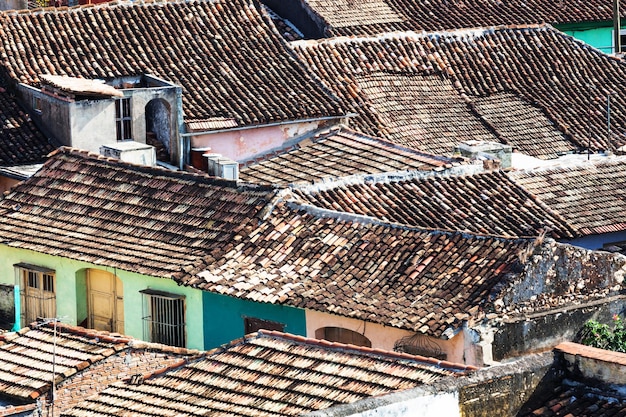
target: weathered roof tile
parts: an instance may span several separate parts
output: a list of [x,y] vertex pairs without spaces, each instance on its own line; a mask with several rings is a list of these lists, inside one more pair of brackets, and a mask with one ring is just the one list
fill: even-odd
[[62,148],[53,154],[40,171],[14,188],[0,203],[2,242],[7,245],[94,263],[161,277],[167,277],[207,255],[221,244],[229,244],[234,235],[246,229],[274,194],[273,190],[259,186],[248,186],[204,176],[130,164],[67,148]]
[[12,81],[36,85],[40,82],[39,74],[65,75],[93,79],[109,79],[130,75],[153,74],[183,87],[183,105],[186,120],[234,120],[238,126],[343,115],[338,100],[305,70],[287,49],[283,40],[265,20],[250,1],[245,0],[133,2],[115,2],[88,7],[54,8],[18,13],[5,13],[0,16],[2,63]]
[[115,414],[130,414],[138,416],[172,413],[219,416],[236,415],[261,416],[300,415],[313,411],[431,383],[444,376],[465,374],[476,369],[422,357],[370,349],[263,330],[210,352],[205,358],[159,376],[148,378],[140,385],[116,384],[63,415],[78,416],[87,412],[94,417]]

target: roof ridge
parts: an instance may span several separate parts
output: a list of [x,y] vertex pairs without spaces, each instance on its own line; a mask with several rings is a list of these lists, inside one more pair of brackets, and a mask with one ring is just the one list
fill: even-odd
[[26,332],[33,330],[37,330],[46,327],[50,329],[56,328],[57,333],[61,334],[64,333],[98,340],[105,343],[122,344],[129,344],[133,339],[132,337],[106,331],[90,329],[80,326],[72,325],[58,321],[51,320],[41,323],[35,322],[26,327],[25,326]]
[[439,228],[428,228],[415,226],[389,221],[382,220],[375,217],[322,208],[308,204],[304,204],[293,200],[286,202],[287,207],[292,210],[305,212],[311,216],[320,219],[327,218],[331,218],[341,222],[352,222],[367,225],[371,225],[403,230],[419,232],[435,235],[439,235],[460,236],[466,239],[489,239],[501,241],[518,242],[529,242],[537,240],[537,236],[517,236],[513,237],[509,236],[490,234],[482,234],[473,232]]
[[261,330],[246,336],[244,340],[267,337],[278,338],[292,341],[298,343],[317,346],[325,348],[348,350],[371,356],[382,356],[391,359],[401,359],[413,361],[435,366],[446,369],[460,372],[477,370],[478,368],[473,366],[445,361],[434,358],[393,351],[377,348],[373,348],[337,342],[333,342],[323,339],[319,339],[271,330]]
[[419,32],[411,30],[401,31],[397,30],[372,35],[350,36],[345,35],[326,38],[297,40],[289,42],[290,45],[297,46],[301,46],[317,44],[321,45],[325,44],[342,43],[355,43],[376,40],[401,39],[421,39],[433,37],[453,37],[457,38],[464,35],[470,35],[473,39],[487,34],[507,30],[555,30],[552,25],[545,23],[537,24],[517,24],[455,29],[432,31],[423,31]]

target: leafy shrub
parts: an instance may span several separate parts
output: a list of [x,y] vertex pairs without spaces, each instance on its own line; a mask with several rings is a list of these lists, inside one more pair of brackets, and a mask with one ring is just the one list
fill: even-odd
[[626,353],[626,330],[624,322],[616,313],[612,316],[613,323],[612,327],[594,320],[590,320],[585,323],[581,335],[581,343],[586,345],[603,349]]

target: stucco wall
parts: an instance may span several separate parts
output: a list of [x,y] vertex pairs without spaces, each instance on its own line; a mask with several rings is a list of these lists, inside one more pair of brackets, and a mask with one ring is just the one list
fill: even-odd
[[210,153],[218,153],[223,155],[236,161],[245,161],[255,156],[272,149],[279,148],[288,140],[319,128],[323,124],[320,122],[312,122],[308,123],[295,123],[248,129],[235,130],[209,134],[201,134],[190,136],[190,143],[191,149],[205,149],[210,148]]
[[[325,327],[338,327],[348,329],[361,334],[368,338],[372,343],[372,348],[377,348],[387,350],[393,350],[395,343],[404,337],[416,334],[410,331],[368,322],[311,310],[307,310],[306,315],[306,337],[316,338],[316,330]],[[461,363],[467,363],[464,352],[465,342],[465,334],[461,332],[449,340],[430,338],[430,342],[437,345],[446,356],[446,360],[450,362]],[[471,358],[468,364],[474,364]]]
[[592,319],[602,322],[610,323],[612,315],[622,312],[626,306],[626,301],[622,296],[602,301],[555,311],[529,315],[525,318],[507,320],[500,325],[494,335],[493,348],[493,355],[495,360],[501,360],[519,355],[525,352],[539,351],[550,349],[562,342],[574,340],[586,321]]
[[306,331],[304,310],[286,306],[255,302],[250,300],[244,300],[208,292],[203,292],[204,318],[204,341],[205,349],[210,349],[243,337],[245,333],[244,321],[245,317],[256,318],[285,324],[284,332],[304,336]]
[[566,25],[556,26],[557,29],[561,30],[565,33],[594,47],[605,53],[609,54],[613,52],[613,41],[612,36],[613,29],[609,21],[609,26],[601,27],[573,27]]
[[521,257],[526,259],[526,267],[521,275],[513,277],[499,293],[492,294],[494,305],[500,316],[506,318],[497,327],[493,345],[494,358],[498,360],[524,352],[548,349],[565,340],[571,340],[582,327],[584,322],[592,318],[604,320],[615,313],[620,313],[625,306],[624,300],[619,294],[624,290],[624,276],[626,269],[626,256],[599,251],[591,251],[570,245],[562,244],[549,240],[543,245],[532,247]]
[[204,332],[201,319],[196,319],[203,317],[202,307],[202,291],[191,288],[179,286],[171,279],[151,277],[137,274],[117,269],[104,267],[65,258],[55,257],[30,251],[0,245],[0,284],[13,285],[15,280],[14,264],[23,262],[49,268],[56,271],[57,317],[63,322],[74,325],[80,325],[87,314],[85,273],[87,269],[92,268],[108,271],[119,277],[123,284],[124,300],[124,334],[139,339],[143,339],[142,315],[142,295],[139,290],[151,289],[185,295],[187,334],[187,348],[204,349]]

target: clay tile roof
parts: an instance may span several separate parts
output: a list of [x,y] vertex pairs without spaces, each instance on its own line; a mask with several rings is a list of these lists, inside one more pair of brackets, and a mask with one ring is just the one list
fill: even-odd
[[518,270],[518,252],[532,241],[528,239],[510,239],[434,231],[426,231],[351,217],[344,213],[333,213],[326,210],[296,211],[279,204],[268,219],[230,251],[210,259],[187,276],[180,278],[180,283],[210,291],[256,301],[287,305],[320,311],[424,333],[439,337],[449,328],[457,328],[463,320],[481,316],[483,308],[488,308],[489,296],[494,287]]
[[274,195],[274,191],[266,187],[242,185],[205,176],[135,165],[67,148],[62,148],[54,152],[39,172],[14,188],[0,203],[0,227],[3,244],[57,256],[80,260],[159,277],[167,277],[184,266],[193,263],[220,245],[230,242],[234,235],[256,220],[257,214]]
[[374,179],[365,178],[361,181],[338,181],[294,190],[294,197],[303,203],[322,208],[372,217],[382,220],[417,227],[506,236],[538,236],[544,231],[557,238],[574,238],[575,232],[564,219],[550,210],[533,196],[508,178],[504,173],[497,171],[470,175],[446,175],[414,176]]
[[[420,30],[433,31],[459,28],[482,27],[516,24],[548,23],[559,24],[593,22],[612,22],[612,4],[598,0],[582,1],[522,0],[503,0],[499,1],[481,0],[460,0],[454,1],[436,0],[427,2],[408,0],[365,0],[358,2],[347,0],[306,0],[305,4],[316,14],[323,23],[325,33],[331,36],[372,34],[397,30]],[[626,15],[622,10],[622,18]]]
[[14,166],[27,164],[40,163],[44,161],[46,155],[54,150],[55,148],[29,118],[27,113],[20,108],[15,99],[8,94],[4,89],[0,88],[0,166]]
[[90,399],[64,414],[64,416],[81,416],[87,413],[92,417],[118,415],[148,416],[169,414],[225,416],[229,415],[264,416],[304,415],[308,412],[325,409],[335,405],[352,403],[364,399],[431,383],[442,377],[474,370],[461,365],[439,366],[436,360],[305,338],[277,332],[260,331],[208,353],[207,357],[157,377],[147,379],[140,385],[117,383],[103,391],[99,396]]
[[[455,145],[466,140],[486,140],[507,143],[520,152],[542,158],[553,158],[562,153],[586,150],[589,143],[594,150],[616,149],[626,143],[626,97],[621,93],[626,75],[626,66],[621,60],[613,58],[548,26],[526,26],[522,27],[504,27],[418,34],[412,32],[390,33],[369,37],[336,38],[317,41],[297,41],[290,44],[296,53],[344,102],[349,111],[358,114],[350,126],[360,131],[432,153],[450,154]],[[611,142],[607,141],[606,92],[616,92],[611,99]]]
[[239,126],[313,118],[340,116],[344,114],[337,99],[296,60],[272,25],[268,24],[249,0],[157,1],[117,2],[98,5],[58,9],[52,8],[28,12],[1,14],[0,21],[2,61],[6,73],[13,81],[36,85],[40,82],[38,73],[92,79],[108,79],[129,75],[152,74],[183,87],[183,106],[186,120],[203,120],[218,117],[235,120]]
[[544,168],[530,171],[509,172],[509,177],[516,183],[562,217],[581,235],[601,234],[626,230],[626,159],[621,157],[606,160],[592,161],[586,161],[554,168]]
[[559,385],[553,388],[551,394],[545,398],[531,410],[527,412],[521,412],[516,415],[519,417],[590,417],[621,416],[626,415],[626,401],[622,398],[623,394],[614,395],[608,394],[606,390],[596,388],[586,383],[579,383],[565,380]]
[[54,335],[54,323],[40,325],[34,324],[17,332],[4,334],[0,346],[0,392],[2,396],[29,401],[38,397],[50,389],[53,367],[55,372],[57,384],[93,364],[117,353],[129,345],[130,339],[114,334],[57,323],[56,339]]
[[409,170],[437,170],[447,168],[455,162],[451,159],[428,154],[400,146],[384,140],[363,135],[348,129],[342,128],[319,133],[313,137],[304,139],[287,148],[260,156],[240,168],[240,179],[250,182],[287,184],[301,182],[315,182],[330,178],[343,177],[358,174],[369,174]]
[[[591,379],[570,376],[555,387],[540,390],[534,395],[534,399],[523,406],[522,411],[518,413],[518,417],[556,417],[560,416],[583,417],[618,416],[626,415],[626,402],[620,385],[607,385]],[[610,363],[605,366],[620,367],[626,366],[626,354],[592,347],[570,342],[564,342],[555,347],[554,351],[577,357],[587,358]]]

